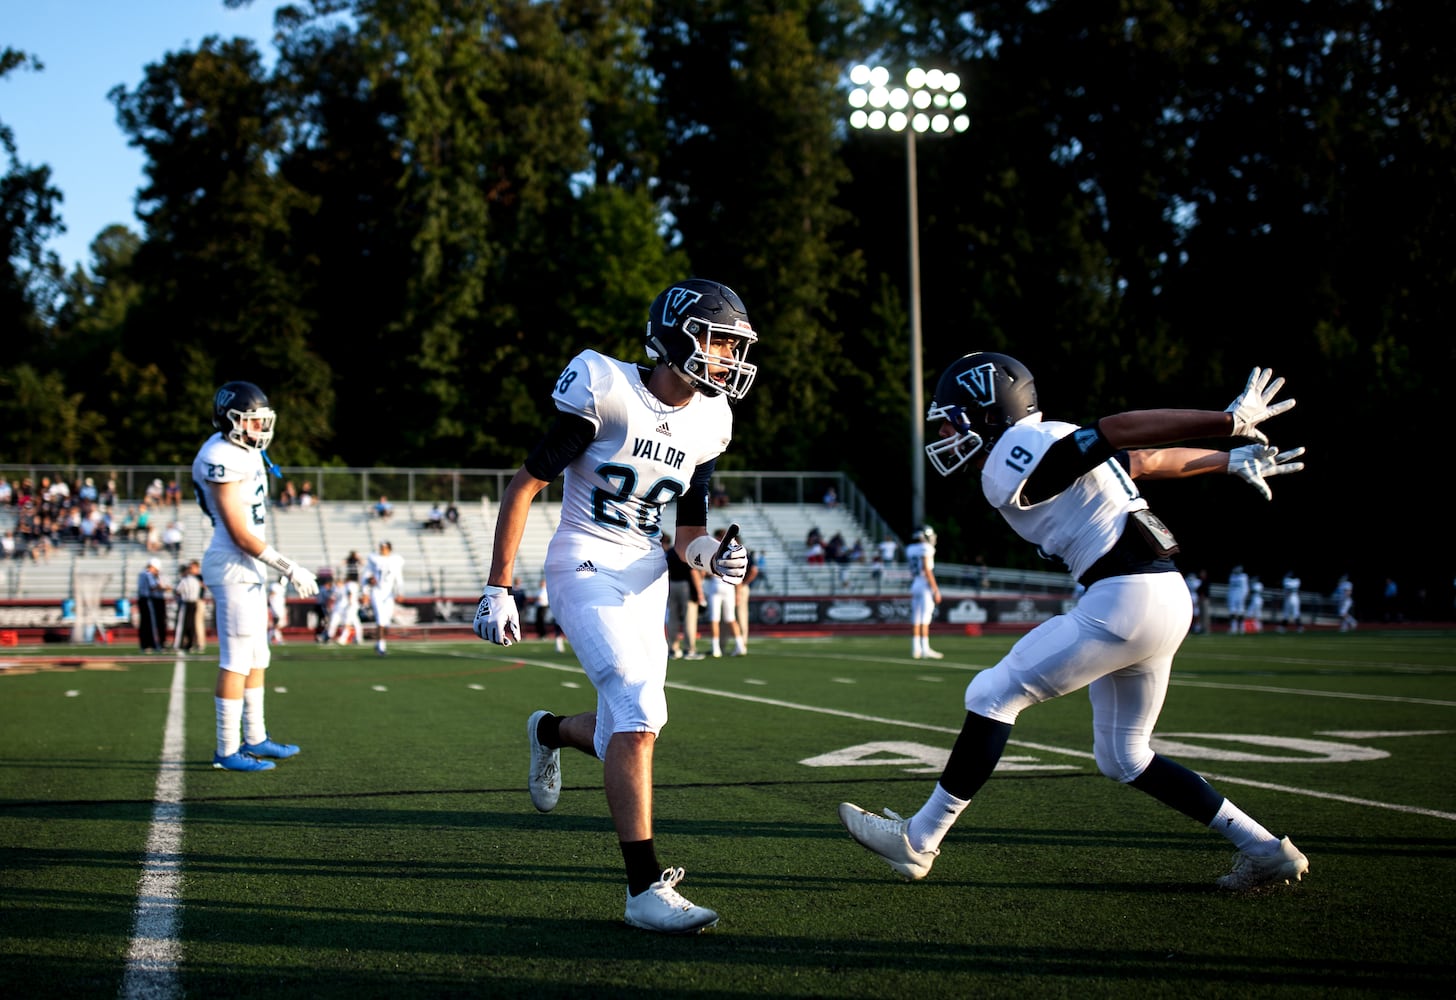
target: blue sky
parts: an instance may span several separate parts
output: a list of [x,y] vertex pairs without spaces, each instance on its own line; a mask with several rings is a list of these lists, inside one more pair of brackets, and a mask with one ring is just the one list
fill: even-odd
[[[144,67],[169,53],[193,47],[208,35],[252,37],[268,64],[277,56],[271,40],[273,13],[282,0],[256,0],[247,8],[230,12],[220,0],[0,0],[0,46],[24,51],[44,63],[44,71],[16,70],[0,81],[0,120],[13,130],[19,161],[30,166],[48,165],[52,172],[52,183],[65,197],[59,208],[68,231],[49,243],[68,271],[78,264],[90,264],[89,245],[103,228],[116,222],[140,231],[134,212],[135,195],[143,182],[143,155],[129,146],[116,121],[115,108],[105,95],[118,84],[133,90],[142,79]],[[0,174],[9,166],[0,162]]]

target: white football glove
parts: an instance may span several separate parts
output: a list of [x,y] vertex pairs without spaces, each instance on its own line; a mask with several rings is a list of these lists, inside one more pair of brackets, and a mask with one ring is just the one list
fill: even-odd
[[1230,451],[1227,472],[1238,476],[1248,482],[1267,500],[1272,500],[1272,493],[1265,479],[1272,476],[1301,471],[1305,464],[1294,460],[1304,455],[1306,449],[1302,447],[1280,453],[1277,448],[1267,445],[1250,445]]
[[518,611],[514,597],[507,588],[499,586],[485,586],[473,624],[473,630],[481,639],[504,646],[508,646],[520,640],[521,634]]
[[1254,367],[1244,390],[1226,409],[1233,417],[1233,426],[1230,436],[1248,438],[1267,446],[1267,437],[1257,428],[1258,424],[1293,407],[1297,401],[1290,399],[1271,405],[1273,399],[1284,385],[1285,378],[1273,379],[1272,369]]
[[292,571],[288,576],[299,596],[305,598],[315,597],[319,592],[319,586],[315,574],[305,568],[295,565]]
[[305,598],[316,596],[320,592],[315,574],[283,556],[271,546],[266,546],[257,558],[292,582],[299,595]]
[[736,586],[744,580],[747,570],[747,550],[736,540],[737,528],[734,524],[725,535],[727,545],[708,535],[703,535],[690,542],[686,550],[686,560],[691,567],[713,575],[725,582]]

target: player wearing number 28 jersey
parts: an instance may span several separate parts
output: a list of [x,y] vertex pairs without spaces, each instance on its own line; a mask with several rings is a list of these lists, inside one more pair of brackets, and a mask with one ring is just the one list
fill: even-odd
[[748,556],[741,545],[721,546],[706,534],[710,476],[733,431],[729,400],[743,398],[756,372],[745,356],[756,337],[739,296],[716,282],[690,278],[663,291],[650,307],[645,346],[656,367],[619,361],[590,350],[578,354],[559,376],[552,393],[557,417],[502,496],[490,573],[473,628],[483,639],[508,646],[520,639],[519,615],[508,589],[531,502],[549,482],[564,473],[562,516],[547,550],[545,574],[552,610],[597,693],[596,711],[561,717],[539,710],[526,722],[530,761],[527,786],[537,810],[551,811],[560,793],[559,748],[572,747],[602,759],[607,798],[627,870],[626,922],[641,929],[688,934],[716,924],[717,913],[686,901],[676,890],[684,871],[659,865],[652,833],[652,757],[656,737],[667,720],[665,689],[668,649],[664,626],[669,585],[661,519],[663,507],[676,501],[675,550],[688,565],[734,584],[744,579]]

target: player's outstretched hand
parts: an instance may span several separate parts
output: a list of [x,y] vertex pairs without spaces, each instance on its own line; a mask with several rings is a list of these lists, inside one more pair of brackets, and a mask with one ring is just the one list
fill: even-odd
[[1306,450],[1302,447],[1282,452],[1270,445],[1250,445],[1235,449],[1229,453],[1228,474],[1239,476],[1252,486],[1267,500],[1272,500],[1272,492],[1265,480],[1269,477],[1300,471],[1304,468],[1304,462],[1294,461],[1304,455]]
[[727,547],[713,558],[710,570],[720,579],[727,583],[735,586],[741,584],[746,577],[748,560],[747,551],[738,541],[732,541]]
[[319,586],[315,574],[303,567],[295,564],[290,573],[289,578],[300,597],[307,598],[316,596],[319,592]]
[[1286,383],[1282,376],[1274,380],[1272,369],[1255,367],[1252,371],[1244,390],[1225,410],[1233,415],[1233,426],[1230,436],[1248,438],[1267,446],[1267,438],[1257,425],[1270,418],[1286,411],[1296,404],[1293,398],[1273,404],[1274,398]]
[[504,646],[508,646],[520,640],[520,627],[518,611],[514,597],[507,588],[499,586],[485,586],[473,624],[473,629],[480,638]]

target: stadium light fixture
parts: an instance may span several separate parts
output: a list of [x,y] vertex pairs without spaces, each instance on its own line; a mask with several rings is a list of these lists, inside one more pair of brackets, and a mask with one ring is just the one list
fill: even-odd
[[907,170],[910,297],[910,372],[912,467],[912,518],[915,526],[925,523],[925,465],[924,442],[925,416],[922,349],[916,136],[925,134],[936,135],[962,133],[969,129],[970,121],[958,75],[936,69],[911,68],[904,76],[903,85],[891,86],[891,73],[886,67],[857,64],[850,70],[849,123],[852,129],[904,133],[906,140]]

